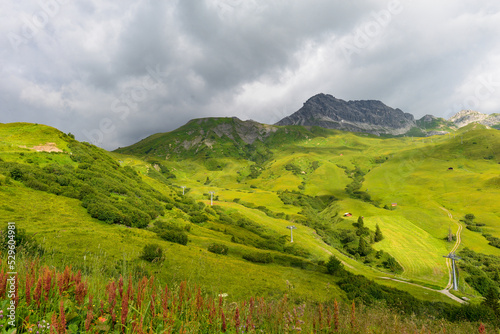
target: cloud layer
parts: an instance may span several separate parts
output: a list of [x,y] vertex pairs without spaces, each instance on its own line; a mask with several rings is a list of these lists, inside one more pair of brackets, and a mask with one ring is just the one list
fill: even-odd
[[485,113],[500,112],[500,7],[497,1],[422,1],[418,2],[365,0],[353,2],[339,1],[260,0],[96,1],[41,0],[5,3],[0,14],[0,122],[24,121],[47,124],[75,134],[77,138],[110,149],[131,144],[153,133],[173,130],[193,118],[212,116],[236,116],[265,123],[273,123],[297,110],[310,97],[321,92],[343,99],[375,99],[420,117],[427,114],[448,118],[462,109],[473,109]]

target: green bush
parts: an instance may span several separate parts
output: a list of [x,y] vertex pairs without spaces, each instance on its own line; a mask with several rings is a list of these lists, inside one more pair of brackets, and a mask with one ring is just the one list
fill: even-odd
[[399,263],[395,258],[390,255],[386,253],[388,257],[386,261],[383,262],[384,267],[389,270],[396,273],[400,273],[403,272],[403,269]]
[[311,262],[310,261],[286,254],[276,254],[273,258],[273,262],[279,265],[293,267],[308,270],[306,269],[314,270],[316,266]]
[[475,223],[474,225],[467,225],[466,228],[471,231],[476,232],[482,233],[480,232],[482,232],[482,228],[478,227]]
[[34,255],[43,255],[44,251],[43,247],[39,245],[32,235],[28,235],[25,230],[26,229],[19,228],[17,224],[8,224],[3,231],[0,231],[0,249],[6,253],[9,248],[9,245],[12,245],[12,239],[15,243],[16,254],[23,251],[29,254]]
[[10,172],[10,177],[15,180],[20,180],[22,179],[24,174],[22,170],[18,167],[14,167]]
[[284,247],[284,252],[289,254],[302,257],[307,258],[311,255],[309,251],[306,249],[294,243]]
[[228,251],[228,247],[227,246],[222,244],[213,243],[208,246],[208,251],[209,251],[216,254],[227,255]]
[[251,262],[258,263],[272,263],[274,260],[271,254],[269,253],[256,252],[253,252],[249,253],[243,254],[243,259],[244,259]]
[[148,244],[146,245],[145,245],[142,252],[140,256],[140,258],[145,260],[149,262],[158,262],[162,261],[163,257],[163,252],[161,248],[158,244]]
[[88,212],[92,217],[110,224],[118,224],[123,222],[125,218],[121,214],[117,209],[106,203],[91,202],[93,203],[88,204],[87,209]]
[[188,242],[188,238],[187,234],[181,231],[167,230],[158,233],[159,236],[164,240],[176,243],[183,245],[186,245]]
[[80,199],[82,205],[92,217],[110,223],[119,223],[137,227],[146,227],[151,220],[164,213],[165,207],[163,203],[167,197],[144,182],[131,167],[123,168],[104,151],[90,144],[71,142],[68,146],[72,153],[69,158],[78,164],[77,169],[70,165],[51,163],[43,167],[36,164],[27,164],[12,162],[0,162],[0,173],[22,182],[28,187],[33,189],[67,197]]
[[206,222],[208,219],[208,218],[205,214],[201,213],[197,213],[193,215],[192,215],[190,219],[191,222],[197,224]]

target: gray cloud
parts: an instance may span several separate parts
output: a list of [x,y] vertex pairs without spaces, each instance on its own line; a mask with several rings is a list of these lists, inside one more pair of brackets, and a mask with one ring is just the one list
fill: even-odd
[[0,122],[22,121],[44,123],[75,134],[78,139],[93,142],[107,149],[128,145],[153,133],[173,130],[195,117],[234,116],[271,124],[297,110],[312,95],[322,92],[344,99],[377,99],[420,117],[428,113],[447,118],[462,109],[469,108],[487,113],[500,112],[500,43],[496,37],[500,32],[500,4],[492,0],[479,3],[468,1],[413,2],[368,0],[354,2],[317,0],[313,1],[257,0],[154,1],[150,0],[113,2],[99,1],[34,0],[20,3],[6,3],[0,18]]

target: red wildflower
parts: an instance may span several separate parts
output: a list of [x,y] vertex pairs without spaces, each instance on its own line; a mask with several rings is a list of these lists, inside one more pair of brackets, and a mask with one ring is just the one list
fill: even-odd
[[93,299],[91,295],[89,297],[89,303],[87,309],[87,314],[85,324],[85,330],[88,331],[89,331],[91,322],[92,322],[93,318],[93,304],[92,306]]

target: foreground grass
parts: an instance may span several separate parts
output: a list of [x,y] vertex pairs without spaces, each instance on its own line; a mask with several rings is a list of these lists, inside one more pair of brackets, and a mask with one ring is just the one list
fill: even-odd
[[[360,304],[339,302],[335,300],[323,303],[304,301],[296,304],[285,295],[278,299],[269,299],[247,296],[243,299],[231,301],[223,294],[212,294],[201,288],[183,281],[175,285],[168,285],[154,277],[121,276],[116,279],[104,279],[98,275],[84,276],[68,267],[63,271],[43,265],[39,258],[26,258],[21,255],[18,259],[16,281],[18,285],[17,295],[13,299],[16,305],[16,333],[32,332],[51,333],[246,333],[291,333],[295,332],[316,333],[411,333],[473,333],[485,325],[469,322],[451,323],[446,321],[399,315],[390,311],[380,303],[366,307]],[[4,315],[9,314],[7,308],[11,299],[6,295],[8,273],[6,260],[4,256],[0,264],[0,306]],[[3,333],[11,333],[13,328],[5,315],[1,320]]]

